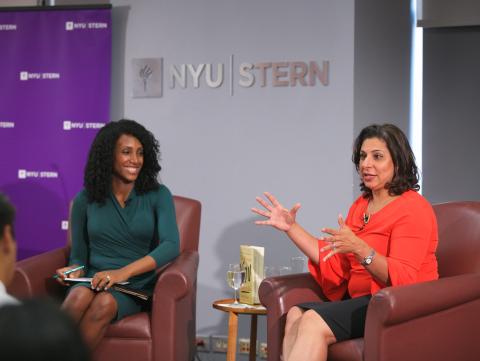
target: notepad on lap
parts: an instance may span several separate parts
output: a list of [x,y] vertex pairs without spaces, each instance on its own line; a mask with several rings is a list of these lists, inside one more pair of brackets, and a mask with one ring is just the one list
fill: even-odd
[[[84,282],[91,283],[92,279],[91,277],[86,277],[72,278],[68,278],[68,277],[63,280],[66,282],[70,282],[75,283]],[[123,282],[119,282],[118,284],[122,285],[126,285],[130,283],[127,281]]]

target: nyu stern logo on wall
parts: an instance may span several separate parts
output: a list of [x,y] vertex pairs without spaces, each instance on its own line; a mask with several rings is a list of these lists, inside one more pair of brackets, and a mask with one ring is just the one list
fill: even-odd
[[[146,96],[161,96],[161,89],[164,78],[168,83],[168,87],[172,90],[178,88],[185,89],[189,88],[198,89],[203,84],[210,88],[215,89],[229,84],[230,95],[233,96],[235,86],[246,88],[258,87],[263,88],[288,87],[292,88],[299,87],[313,87],[320,86],[327,87],[330,83],[330,61],[326,60],[320,61],[270,61],[254,63],[250,62],[241,62],[238,66],[234,66],[234,56],[231,54],[229,63],[171,64],[166,64],[167,74],[163,74],[164,58],[132,59],[133,79],[134,86],[132,92],[134,97],[140,96],[143,91]],[[155,83],[151,81],[152,77],[158,79]]]
[[[324,86],[329,86],[329,61],[323,61],[321,66],[315,61],[304,62],[300,61],[293,62],[268,62],[254,63],[242,62],[238,68],[238,73],[239,79],[237,84],[242,87],[247,88],[257,85],[264,87],[270,86],[275,87],[280,87],[313,86],[317,85],[317,81]],[[194,88],[199,88],[200,80],[203,77],[207,86],[214,88],[221,86],[224,82],[224,64],[200,64],[196,65],[192,64],[171,65],[169,69],[169,74],[170,88],[173,89],[178,85],[183,88],[187,88],[187,84],[191,83]],[[228,70],[233,71],[233,66]],[[212,69],[216,66],[216,71]],[[213,72],[217,75],[212,76]]]
[[108,23],[104,22],[80,22],[69,21],[65,22],[65,31],[84,30],[95,30],[108,29]]

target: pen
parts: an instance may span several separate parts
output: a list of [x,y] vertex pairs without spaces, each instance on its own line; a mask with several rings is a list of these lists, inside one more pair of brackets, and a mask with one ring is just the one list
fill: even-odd
[[[66,271],[62,274],[67,275],[76,271],[83,269],[86,266],[82,265]],[[56,273],[53,277],[54,279],[59,278],[59,277]]]

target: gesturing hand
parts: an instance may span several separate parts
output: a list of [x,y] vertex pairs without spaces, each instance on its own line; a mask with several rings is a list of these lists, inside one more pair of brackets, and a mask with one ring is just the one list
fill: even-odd
[[274,196],[268,192],[264,192],[265,197],[269,200],[271,204],[270,204],[260,197],[255,197],[258,203],[266,209],[264,210],[253,208],[252,207],[251,211],[267,218],[267,220],[261,221],[256,221],[255,224],[262,225],[269,225],[274,227],[282,231],[288,232],[292,226],[295,222],[297,212],[301,206],[300,203],[297,203],[289,210],[282,206]]
[[324,237],[320,239],[331,244],[325,246],[320,249],[321,252],[328,250],[331,251],[322,259],[325,261],[332,256],[337,253],[357,253],[362,247],[366,246],[365,242],[356,236],[352,230],[346,225],[341,214],[338,218],[339,229],[338,230],[330,228],[323,228],[321,231],[332,236],[328,237]]

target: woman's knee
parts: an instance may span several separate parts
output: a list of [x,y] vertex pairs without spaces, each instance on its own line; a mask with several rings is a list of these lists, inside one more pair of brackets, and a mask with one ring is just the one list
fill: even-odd
[[117,303],[114,297],[108,292],[101,292],[96,294],[89,308],[88,313],[89,319],[94,322],[101,321],[108,323],[116,316],[117,310]]
[[82,314],[86,311],[92,301],[94,297],[93,291],[85,287],[76,287],[70,291],[63,303],[62,308],[71,314],[75,315]]
[[285,330],[286,334],[287,333],[296,321],[297,322],[301,318],[304,312],[300,307],[296,306],[294,306],[287,312]]
[[299,323],[299,333],[306,335],[315,335],[315,337],[322,337],[327,344],[335,343],[336,339],[330,327],[326,322],[316,311],[312,310],[307,310],[302,316]]

